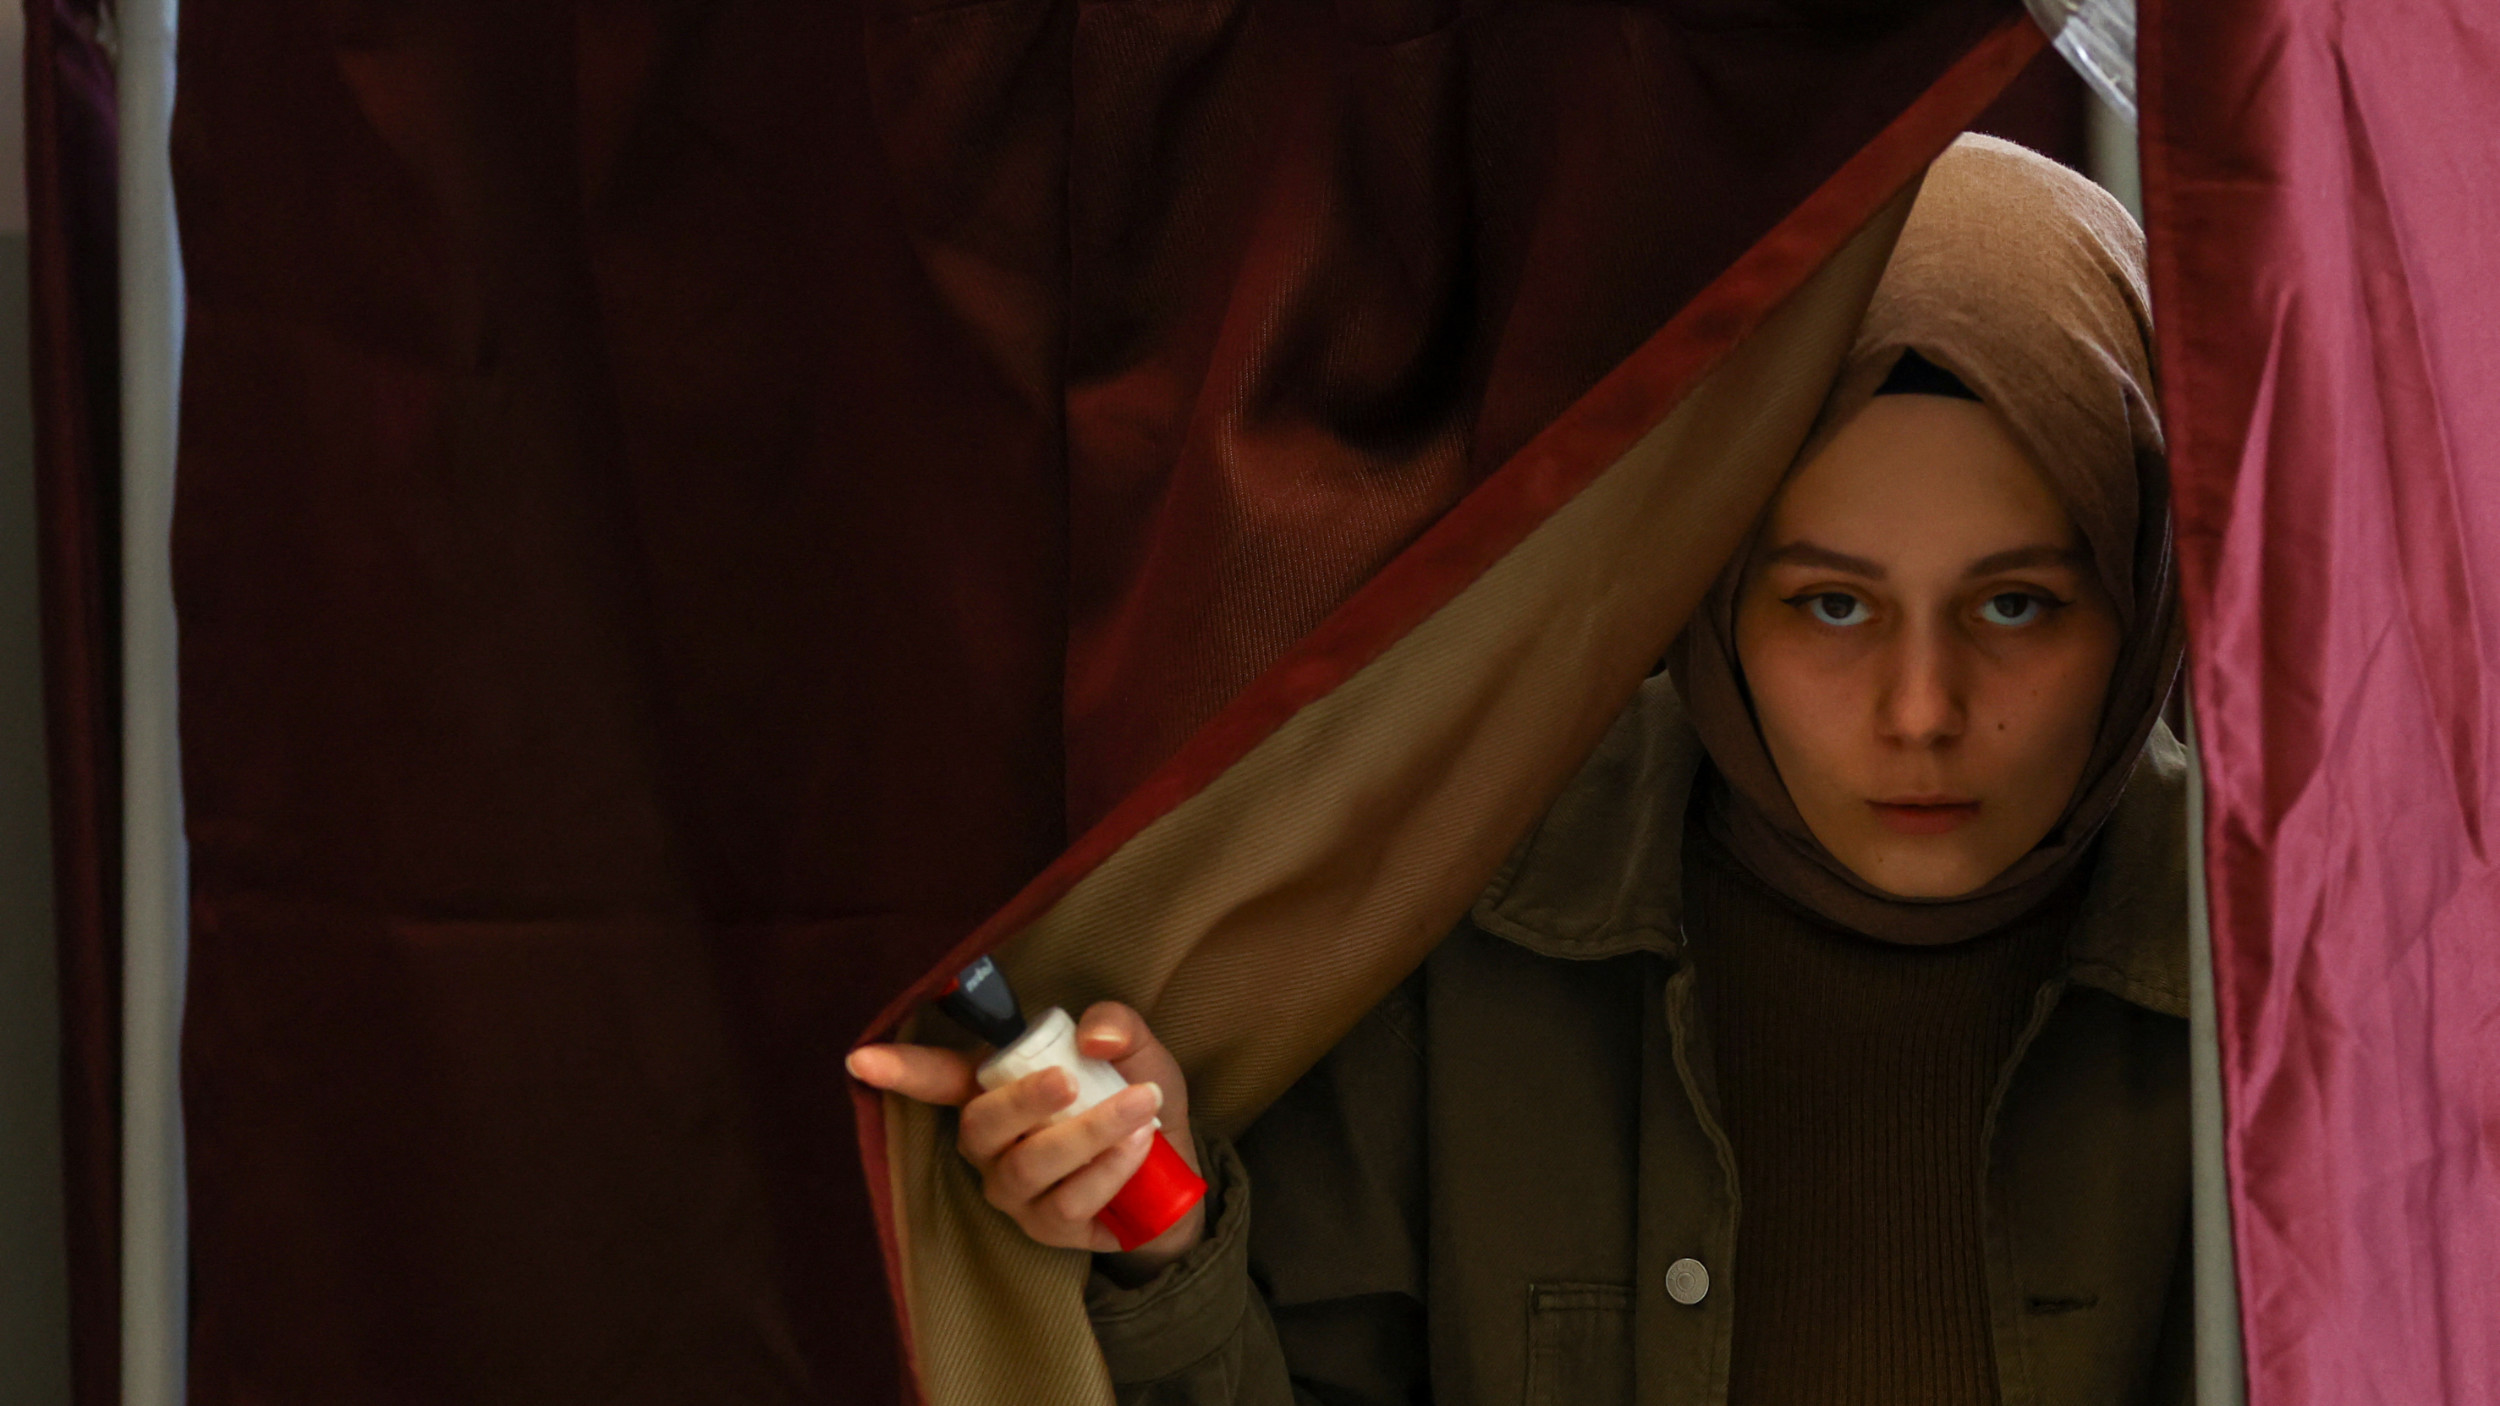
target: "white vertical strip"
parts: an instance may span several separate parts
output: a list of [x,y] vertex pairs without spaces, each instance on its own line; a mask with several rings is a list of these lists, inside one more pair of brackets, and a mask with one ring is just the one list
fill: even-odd
[[178,1406],[184,1401],[188,1322],[188,1242],[179,1079],[179,1049],[187,950],[187,881],[176,729],[176,640],[169,557],[174,482],[182,287],[168,158],[177,0],[122,0],[118,6],[119,208],[122,388],[122,498],[124,838],[123,1229],[121,1370],[124,1406]]
[[2192,1183],[2196,1328],[2196,1401],[2202,1406],[2242,1406],[2245,1395],[2240,1319],[2225,1158],[2224,1116],[2213,956],[2204,850],[2205,802],[2195,717],[2193,707],[2187,709],[2189,775],[2187,831],[2190,923]]
[[2143,220],[2141,169],[2136,125],[2094,95],[2087,102],[2087,157],[2092,178],[2112,194],[2141,225]]

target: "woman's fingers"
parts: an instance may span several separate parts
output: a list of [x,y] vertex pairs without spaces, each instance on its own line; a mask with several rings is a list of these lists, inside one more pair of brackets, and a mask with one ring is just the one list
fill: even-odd
[[958,1148],[976,1167],[985,1171],[999,1155],[1049,1122],[1050,1117],[1075,1099],[1075,1084],[1064,1070],[1047,1067],[980,1096],[965,1106],[958,1126]]
[[1165,1096],[1163,1126],[1177,1151],[1193,1169],[1198,1169],[1198,1158],[1189,1131],[1186,1083],[1175,1060],[1133,1009],[1116,1002],[1101,1002],[1088,1009],[1077,1030],[1081,1052],[1110,1062],[1132,1085],[1152,1083],[1161,1087]]
[[960,1107],[981,1095],[972,1060],[963,1054],[933,1047],[902,1044],[864,1045],[847,1056],[846,1067],[852,1076],[869,1085],[926,1103]]
[[1090,1006],[1076,1025],[1079,1051],[1088,1057],[1114,1062],[1127,1058],[1154,1041],[1147,1026],[1135,1010],[1122,1003],[1106,1001]]
[[846,1062],[854,1078],[925,1103],[959,1106],[958,1148],[981,1174],[985,1197],[1039,1243],[1109,1253],[1117,1250],[1116,1240],[1093,1219],[1136,1171],[1150,1151],[1156,1114],[1166,1113],[1175,1145],[1195,1164],[1186,1129],[1186,1086],[1175,1063],[1135,1011],[1114,1001],[1089,1007],[1078,1025],[1077,1044],[1084,1056],[1112,1062],[1132,1086],[1076,1116],[1051,1121],[1076,1100],[1075,1081],[1063,1070],[1049,1068],[995,1090],[981,1091],[969,1056],[933,1047],[898,1044],[868,1045],[853,1051]]
[[[1142,1124],[1063,1178],[1041,1200],[1041,1209],[1052,1218],[1071,1225],[1088,1225],[1138,1169],[1151,1149],[1152,1128]],[[1117,1241],[1113,1239],[1109,1248],[1117,1248]]]
[[[1133,1086],[1077,1116],[1032,1133],[1005,1150],[985,1171],[985,1189],[992,1203],[1022,1221],[1037,1215],[1044,1221],[1059,1219],[1046,1207],[1035,1207],[1063,1181],[1141,1130],[1149,1130],[1159,1102],[1154,1085]],[[1090,1217],[1119,1185],[1113,1182],[1083,1217],[1064,1218],[1080,1220]]]

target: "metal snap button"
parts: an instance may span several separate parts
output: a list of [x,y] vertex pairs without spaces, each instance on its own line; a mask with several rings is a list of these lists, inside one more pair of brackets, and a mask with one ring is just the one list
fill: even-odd
[[1669,1297],[1679,1304],[1688,1305],[1698,1304],[1707,1294],[1709,1287],[1709,1273],[1698,1260],[1688,1257],[1678,1259],[1671,1264],[1665,1274],[1665,1286]]

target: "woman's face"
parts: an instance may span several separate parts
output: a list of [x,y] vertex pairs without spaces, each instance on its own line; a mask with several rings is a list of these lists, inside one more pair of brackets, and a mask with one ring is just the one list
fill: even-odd
[[2120,644],[2120,625],[2079,534],[2036,467],[1988,407],[1973,401],[1925,395],[1876,397],[1787,483],[1773,505],[1748,566],[1737,609],[1737,652],[1769,752],[1807,827],[1833,856],[1873,887],[1903,898],[1950,898],[1980,888],[2037,845],[2064,811],[2087,762]]

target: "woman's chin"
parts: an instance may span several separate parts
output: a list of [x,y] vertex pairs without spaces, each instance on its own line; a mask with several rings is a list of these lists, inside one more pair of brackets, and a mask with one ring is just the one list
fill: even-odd
[[1951,900],[1965,897],[1983,888],[2007,867],[1987,856],[1972,853],[1970,847],[1943,836],[1920,840],[1888,835],[1862,845],[1853,845],[1846,851],[1826,845],[1840,862],[1865,883],[1892,898],[1919,901]]

